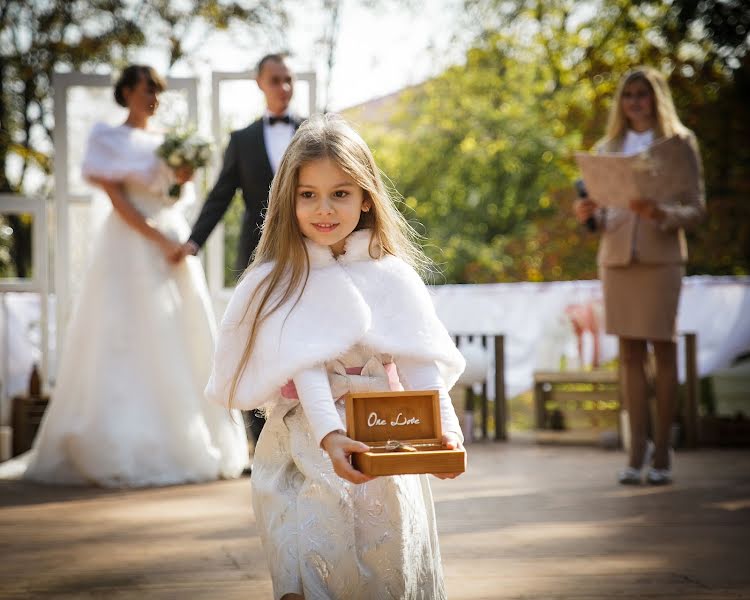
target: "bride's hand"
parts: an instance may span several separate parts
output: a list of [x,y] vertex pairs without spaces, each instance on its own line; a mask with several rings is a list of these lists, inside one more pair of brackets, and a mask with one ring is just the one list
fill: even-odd
[[177,183],[181,185],[192,179],[194,171],[191,167],[187,166],[182,166],[174,169],[175,176]]
[[157,241],[158,246],[168,263],[172,264],[176,264],[183,258],[182,251],[182,244],[165,236],[161,236]]

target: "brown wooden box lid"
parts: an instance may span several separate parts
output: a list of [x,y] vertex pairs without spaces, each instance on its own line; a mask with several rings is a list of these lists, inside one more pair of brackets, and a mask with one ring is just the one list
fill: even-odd
[[438,392],[434,390],[422,391],[348,393],[345,398],[346,404],[347,436],[375,447],[384,446],[387,440],[397,440],[417,444],[425,444],[442,445],[442,435]]

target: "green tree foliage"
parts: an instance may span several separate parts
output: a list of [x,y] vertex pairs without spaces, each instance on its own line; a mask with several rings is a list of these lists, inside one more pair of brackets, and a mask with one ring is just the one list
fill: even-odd
[[687,124],[696,131],[702,143],[709,211],[705,225],[692,234],[690,269],[696,273],[741,275],[750,272],[750,207],[746,201],[750,190],[750,147],[747,143],[750,131],[747,115],[750,95],[750,4],[741,0],[674,0],[670,12],[672,29],[675,40],[696,37],[709,41],[703,59],[703,71],[710,66],[719,66],[728,76],[720,82],[702,82],[698,74],[697,85],[689,85],[689,79],[680,74],[675,78],[680,82],[677,102]]
[[[126,10],[125,2],[117,0],[102,0],[94,2],[46,2],[39,0],[6,0],[0,9],[0,123],[0,191],[20,192],[24,187],[29,168],[34,166],[48,174],[51,168],[51,156],[47,150],[52,133],[53,124],[51,112],[51,84],[53,72],[57,69],[76,69],[105,62],[119,62],[127,46],[141,45],[144,39],[139,27]],[[15,178],[10,174],[8,162],[12,154],[21,163]]]
[[[747,181],[747,168],[737,169],[740,147],[725,130],[728,115],[739,115],[744,96],[736,86],[745,70],[733,71],[726,59],[729,55],[701,32],[693,17],[664,2],[611,1],[584,3],[568,0],[531,0],[520,2],[469,2],[471,9],[486,17],[494,7],[492,26],[482,30],[463,64],[405,93],[386,122],[365,127],[380,162],[405,198],[406,214],[425,225],[426,249],[442,267],[448,282],[469,282],[570,279],[595,276],[594,254],[597,241],[584,233],[571,216],[572,182],[576,176],[573,152],[591,147],[601,134],[619,76],[632,65],[643,63],[655,65],[670,74],[670,83],[685,123],[695,130],[703,143],[712,219],[695,237],[696,265],[700,272],[736,272],[748,269],[749,255],[728,247],[721,258],[708,252],[710,242],[725,234],[726,220],[745,213],[730,190],[723,209],[712,195],[724,185],[741,186],[731,178]],[[729,178],[720,176],[722,160]],[[731,225],[739,231],[748,220]],[[720,105],[730,112],[715,114]],[[733,152],[724,155],[722,144]],[[697,35],[685,36],[688,29]]]
[[[91,2],[46,2],[34,0],[6,0],[0,8],[0,114],[0,193],[18,193],[23,190],[30,170],[35,168],[48,175],[51,171],[52,162],[49,150],[53,125],[51,114],[51,83],[54,70],[63,67],[79,69],[82,65],[114,60],[128,44],[138,44],[143,41],[137,26],[126,14],[124,3],[116,0]],[[8,242],[14,272],[21,277],[28,277],[31,258],[30,225],[17,215],[8,215],[6,227],[13,232],[12,243]],[[10,167],[14,159],[16,169]]]
[[[52,166],[52,77],[54,72],[74,70],[91,71],[103,64],[118,68],[126,63],[132,50],[145,44],[165,41],[170,67],[185,57],[189,50],[183,46],[183,40],[192,36],[198,46],[212,31],[228,28],[232,24],[239,24],[247,31],[260,30],[276,31],[287,21],[284,6],[270,0],[235,2],[216,0],[161,0],[157,1],[105,0],[72,1],[68,0],[4,0],[0,4],[0,193],[40,192],[28,189],[28,176],[33,169],[49,176]],[[14,231],[10,251],[14,271],[22,277],[27,275],[30,258],[30,230],[23,220],[11,215],[6,226]]]

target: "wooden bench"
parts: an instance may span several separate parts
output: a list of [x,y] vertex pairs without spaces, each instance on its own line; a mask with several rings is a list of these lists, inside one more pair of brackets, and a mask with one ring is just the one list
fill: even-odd
[[[553,400],[563,403],[599,401],[613,407],[614,402],[620,403],[621,399],[618,382],[620,377],[617,371],[594,370],[590,371],[534,371],[534,392],[535,426],[537,430],[548,430],[548,418],[546,404]],[[678,334],[684,341],[685,384],[682,400],[677,407],[678,413],[684,428],[684,447],[693,448],[697,446],[698,434],[699,380],[697,365],[697,335],[692,332],[682,332]],[[570,391],[570,387],[586,384],[589,389],[585,391]],[[619,419],[617,425],[619,430]]]
[[[620,400],[618,378],[618,372],[609,370],[594,370],[590,371],[534,371],[534,401],[535,429],[541,430],[565,429],[562,423],[553,423],[554,418],[571,420],[571,413],[590,414],[595,417],[597,413],[609,416],[615,427],[619,430],[619,420]],[[594,424],[587,424],[589,429],[593,429],[592,434],[588,436],[568,436],[577,440],[595,442],[603,429]],[[548,404],[554,402],[560,406],[561,416],[556,416],[548,411]],[[566,427],[571,430],[582,428],[580,427]]]
[[481,435],[473,440],[481,439],[485,440],[504,441],[508,440],[508,410],[506,398],[505,379],[505,361],[504,334],[492,334],[452,333],[455,344],[460,347],[461,340],[465,338],[470,343],[477,337],[485,350],[493,349],[491,355],[494,359],[494,368],[488,373],[488,377],[493,377],[495,394],[493,412],[494,434],[491,438],[489,433],[490,413],[490,402],[488,396],[487,378],[482,385],[482,390],[480,394],[474,394],[470,386],[466,388],[466,403],[465,410],[473,411],[478,406],[480,410],[480,419]]

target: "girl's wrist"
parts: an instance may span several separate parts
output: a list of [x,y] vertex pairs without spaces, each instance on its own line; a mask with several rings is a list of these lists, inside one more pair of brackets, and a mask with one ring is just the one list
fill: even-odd
[[346,433],[342,430],[334,430],[326,434],[321,440],[320,444],[326,451],[329,444],[339,436],[346,437]]

